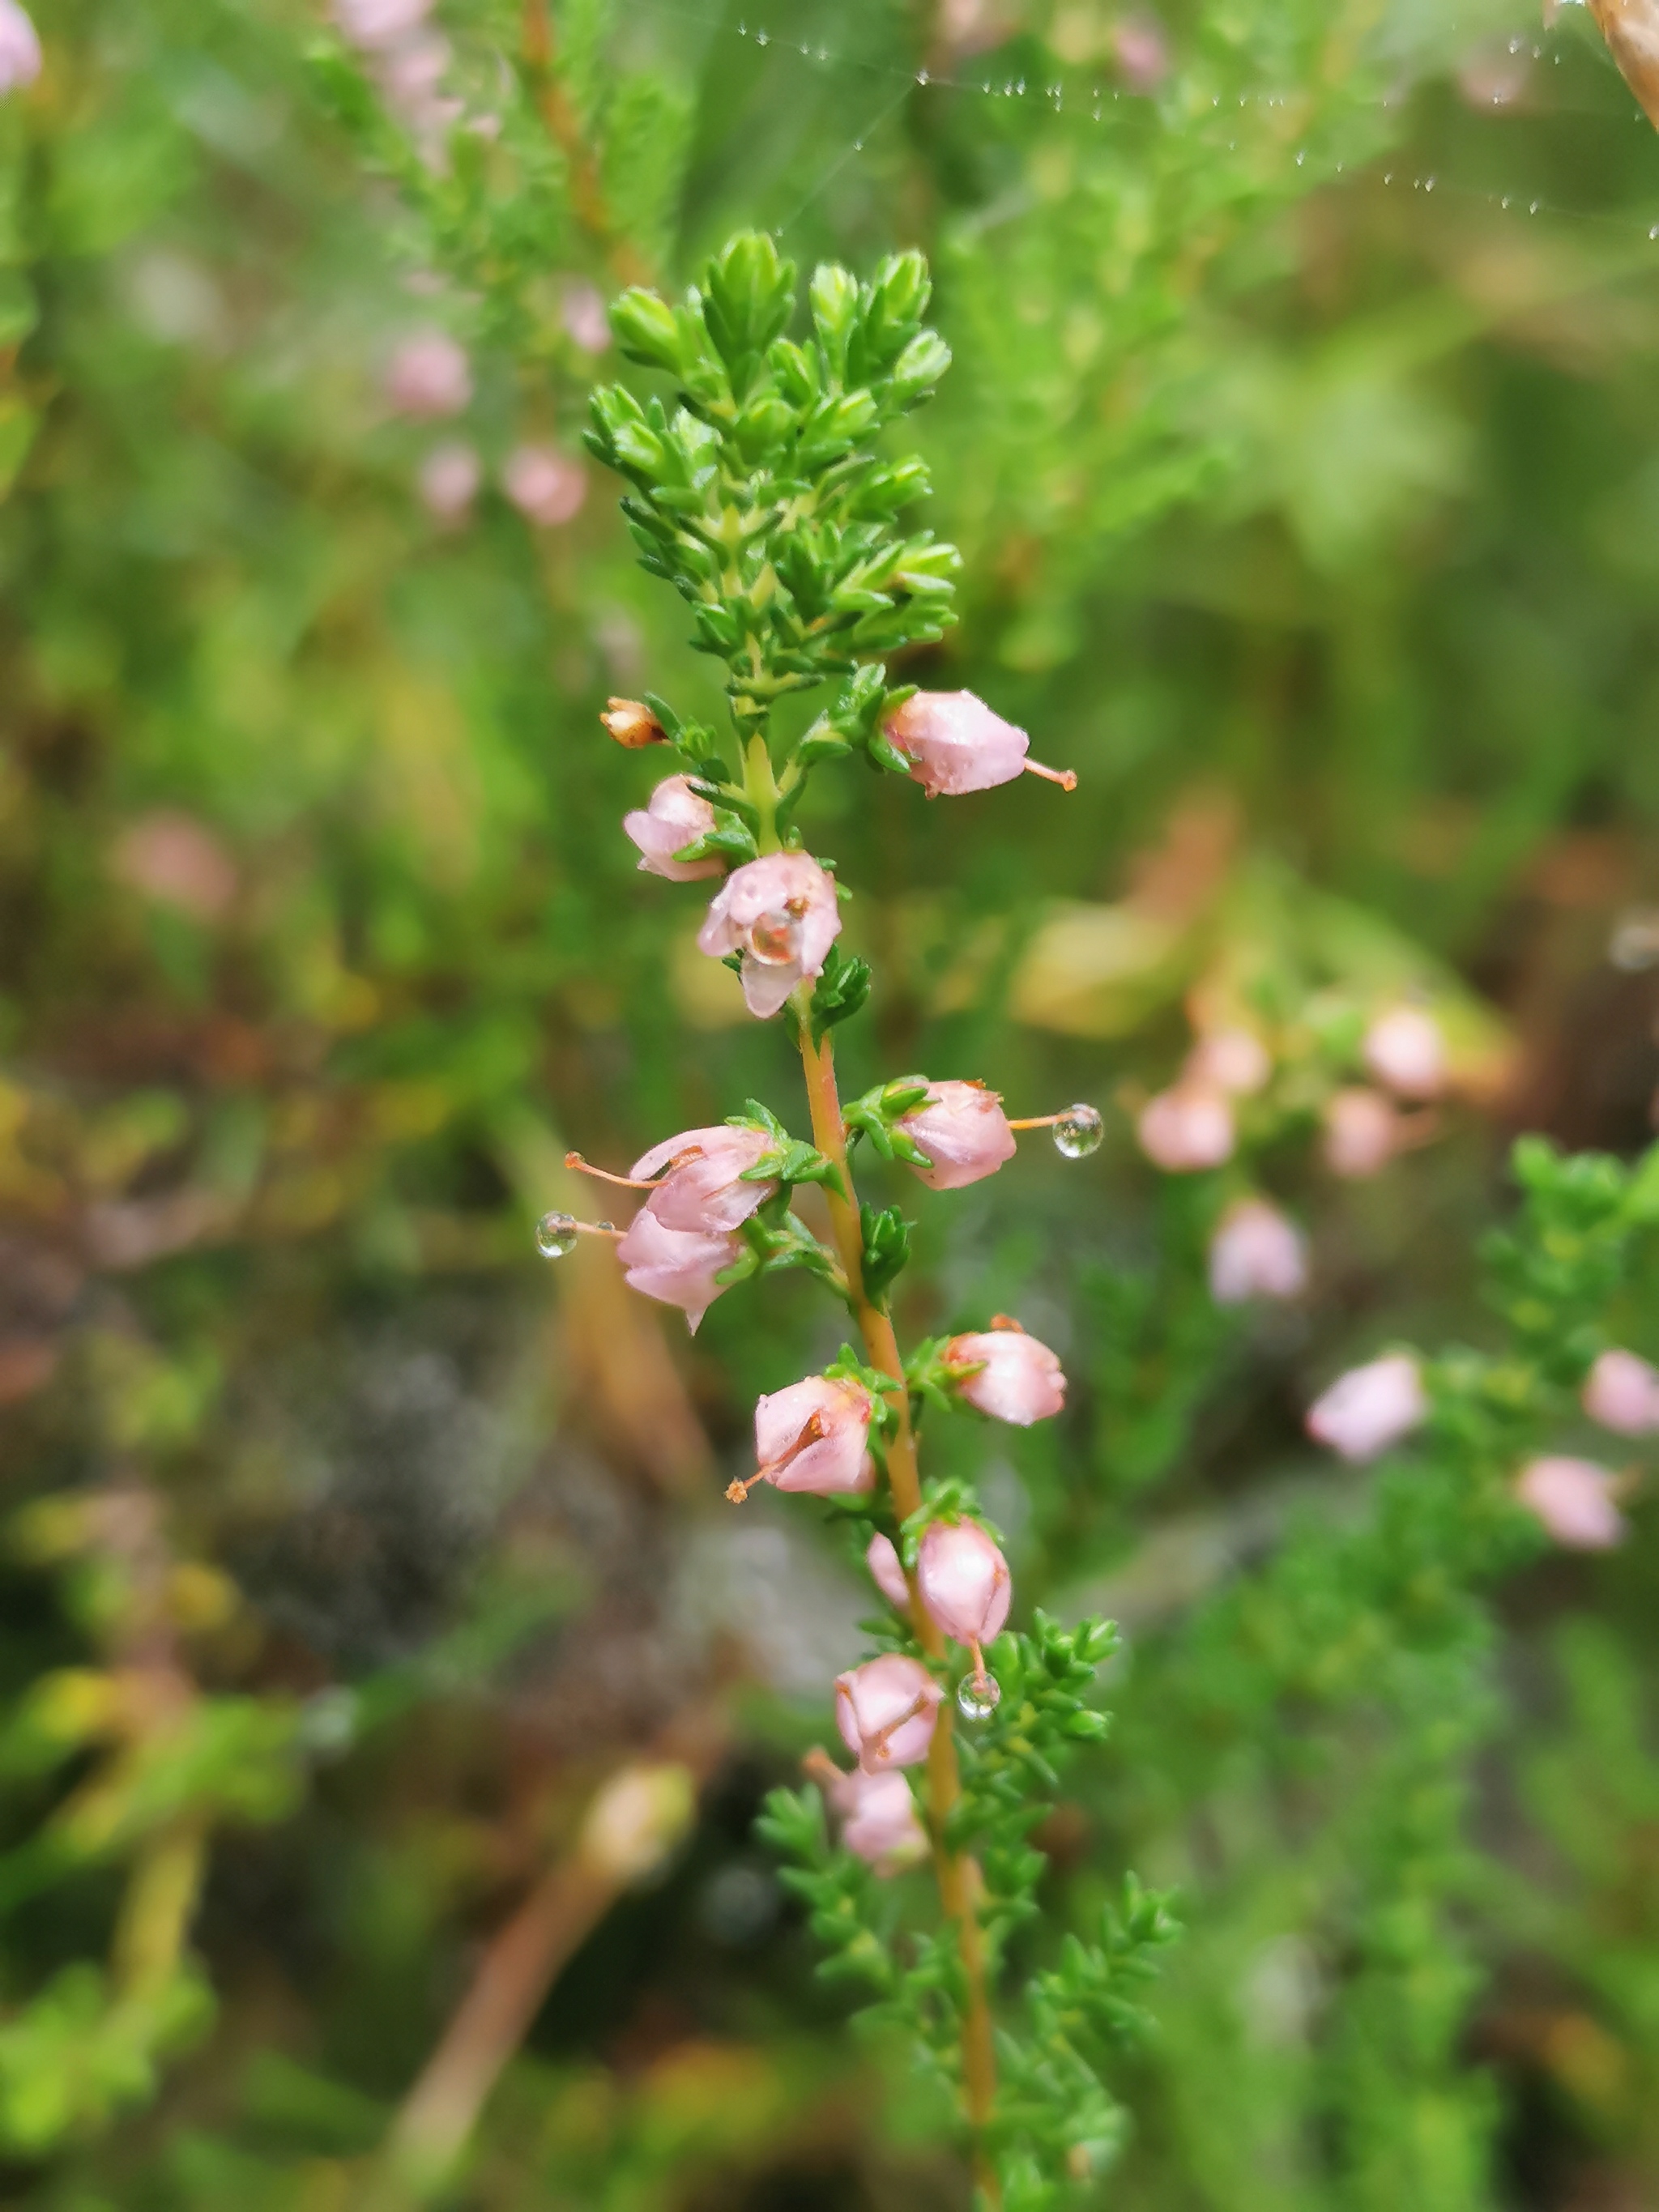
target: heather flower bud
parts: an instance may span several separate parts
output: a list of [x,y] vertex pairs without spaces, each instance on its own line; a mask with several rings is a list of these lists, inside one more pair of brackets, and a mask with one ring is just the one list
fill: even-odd
[[1609,1349],[1596,1358],[1583,1387],[1581,1403],[1591,1419],[1618,1434],[1633,1437],[1659,1432],[1659,1371],[1651,1364],[1625,1349]]
[[514,449],[502,468],[501,486],[507,497],[532,523],[541,527],[556,527],[571,520],[584,504],[587,487],[586,472],[577,461],[554,448],[528,444]]
[[732,1486],[727,1495],[739,1500],[757,1480],[765,1480],[781,1491],[823,1495],[854,1492],[866,1488],[867,1446],[874,1407],[870,1394],[854,1381],[817,1376],[758,1399],[754,1420],[757,1474]]
[[1170,1172],[1191,1172],[1218,1167],[1232,1156],[1235,1142],[1233,1115],[1226,1098],[1210,1088],[1185,1081],[1151,1098],[1139,1117],[1136,1131],[1142,1148],[1156,1165]]
[[740,954],[743,989],[750,1013],[763,1018],[778,1012],[799,981],[817,977],[842,925],[835,882],[813,858],[801,851],[769,854],[733,870],[713,900],[697,941],[701,950],[716,958]]
[[333,14],[337,26],[348,42],[366,52],[380,52],[394,49],[421,27],[430,11],[434,0],[334,0]]
[[1377,1456],[1424,1421],[1429,1408],[1417,1362],[1407,1354],[1392,1354],[1359,1366],[1339,1377],[1313,1404],[1304,1419],[1308,1433],[1351,1462],[1364,1462]]
[[[641,854],[638,868],[672,881],[690,881],[723,873],[724,864],[715,855],[695,861],[680,861],[673,856],[714,828],[715,817],[712,805],[695,793],[686,775],[674,775],[658,784],[644,810],[633,810],[623,817],[623,829]],[[618,741],[629,745],[653,742],[649,738],[621,737]],[[612,716],[609,714],[601,717],[615,736]]]
[[443,443],[433,448],[422,462],[416,480],[419,494],[428,512],[440,522],[453,524],[463,520],[479,490],[483,470],[476,452],[468,445],[458,441]]
[[872,1775],[856,1768],[849,1774],[838,1770],[824,1752],[814,1749],[803,1762],[806,1771],[818,1784],[830,1807],[842,1819],[842,1840],[845,1847],[870,1863],[883,1876],[893,1875],[926,1856],[928,1846],[906,1777],[896,1770]]
[[1379,1173],[1393,1157],[1400,1144],[1400,1118],[1391,1101],[1377,1090],[1357,1086],[1339,1090],[1325,1107],[1324,1158],[1334,1175],[1349,1179],[1367,1179]]
[[919,1592],[929,1614],[946,1635],[979,1652],[980,1647],[1000,1634],[1006,1621],[1012,1590],[1006,1559],[994,1540],[975,1522],[934,1522],[927,1527],[920,1547],[917,1575]]
[[889,1538],[878,1532],[872,1537],[866,1553],[866,1562],[872,1578],[882,1594],[894,1607],[901,1612],[908,1612],[910,1605],[910,1593],[897,1552]]
[[963,1334],[950,1340],[945,1349],[945,1364],[952,1368],[975,1368],[977,1371],[963,1375],[956,1385],[958,1394],[966,1402],[990,1417],[1024,1427],[1061,1412],[1066,1383],[1059,1358],[1053,1352],[1006,1317],[999,1317],[989,1331]]
[[595,286],[581,279],[566,284],[561,301],[561,320],[567,334],[581,350],[593,356],[603,355],[611,343],[611,334],[604,297]]
[[944,1692],[921,1662],[900,1654],[886,1654],[836,1678],[836,1717],[842,1737],[867,1774],[919,1763],[927,1757]]
[[1381,1016],[1368,1029],[1362,1047],[1365,1066],[1375,1079],[1398,1095],[1410,1099],[1427,1099],[1438,1095],[1445,1081],[1445,1047],[1441,1030],[1431,1016],[1416,1006],[1399,1006]]
[[689,1328],[694,1334],[708,1306],[725,1287],[716,1278],[743,1255],[744,1246],[737,1234],[675,1230],[665,1224],[648,1204],[641,1209],[617,1244],[617,1255],[630,1287],[659,1302],[680,1307],[685,1313]]
[[890,744],[911,763],[911,775],[932,797],[963,794],[1000,786],[1030,770],[1073,787],[1075,775],[1060,775],[1026,759],[1030,740],[1026,732],[1000,718],[971,692],[915,693],[886,717],[883,729]]
[[1556,1543],[1567,1549],[1601,1551],[1622,1543],[1628,1528],[1613,1499],[1614,1475],[1595,1462],[1568,1456],[1543,1456],[1529,1462],[1516,1480],[1516,1499],[1536,1517]]
[[35,28],[30,17],[15,0],[0,0],[0,96],[33,83],[40,74],[43,56]]
[[432,419],[459,414],[467,407],[473,393],[471,371],[466,353],[456,341],[442,331],[430,331],[409,339],[396,350],[388,366],[385,383],[386,395],[396,412],[416,419]]
[[899,1118],[893,1126],[911,1139],[932,1164],[912,1169],[927,1187],[939,1191],[965,1187],[992,1174],[1016,1153],[1016,1139],[1002,1110],[1000,1096],[977,1081],[951,1080],[929,1085],[926,1099]]
[[773,1146],[773,1139],[753,1126],[720,1126],[684,1132],[662,1142],[636,1161],[630,1173],[635,1182],[661,1177],[646,1204],[665,1226],[675,1231],[716,1233],[735,1230],[777,1192],[775,1180],[743,1181],[743,1177]]
[[1243,1096],[1256,1094],[1266,1085],[1273,1072],[1273,1059],[1266,1046],[1252,1030],[1237,1027],[1211,1030],[1198,1039],[1188,1058],[1182,1074],[1182,1084],[1206,1090]]
[[1277,1208],[1257,1198],[1237,1200],[1224,1214],[1212,1239],[1209,1254],[1209,1274],[1212,1296],[1218,1304],[1239,1304],[1258,1298],[1284,1300],[1297,1297],[1307,1285],[1307,1249],[1301,1232]]

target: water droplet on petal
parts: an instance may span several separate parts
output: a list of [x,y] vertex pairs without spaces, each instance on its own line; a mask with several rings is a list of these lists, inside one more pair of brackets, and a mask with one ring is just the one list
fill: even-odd
[[1000,1688],[994,1678],[988,1674],[981,1680],[971,1673],[963,1678],[957,1692],[957,1703],[964,1717],[974,1721],[984,1721],[994,1711],[1000,1700]]
[[552,1211],[544,1214],[538,1222],[535,1233],[537,1249],[543,1257],[551,1260],[568,1255],[574,1248],[578,1240],[579,1226],[574,1217],[560,1212]]
[[1053,1135],[1056,1149],[1066,1158],[1078,1159],[1088,1157],[1099,1148],[1103,1137],[1103,1120],[1098,1109],[1088,1103],[1079,1102],[1066,1109],[1054,1124]]
[[752,926],[749,933],[749,949],[754,959],[764,965],[786,966],[798,958],[800,946],[800,927],[798,918],[784,909],[763,913]]

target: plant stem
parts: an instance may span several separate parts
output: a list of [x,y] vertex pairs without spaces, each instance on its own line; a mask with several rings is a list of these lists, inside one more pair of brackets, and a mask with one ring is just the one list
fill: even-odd
[[[904,1370],[890,1317],[865,1296],[862,1274],[862,1233],[848,1157],[830,1036],[811,1042],[810,983],[802,985],[794,1001],[815,1145],[837,1168],[846,1194],[825,1186],[834,1237],[846,1275],[850,1301],[871,1364],[902,1385],[895,1399],[898,1425],[886,1451],[890,1487],[901,1521],[918,1510],[923,1503]],[[933,1732],[927,1763],[927,1793],[936,1878],[945,1912],[956,1923],[967,1992],[963,2020],[963,2085],[967,2115],[975,2136],[975,2175],[985,2206],[996,2212],[1002,2203],[1000,2185],[985,2147],[985,2134],[994,2104],[996,2077],[993,2025],[986,1987],[984,1942],[976,1909],[981,1885],[978,1864],[970,1856],[951,1850],[946,1841],[948,1820],[962,1794],[953,1729],[943,1713]],[[919,1600],[913,1577],[910,1608],[923,1649],[932,1659],[943,1658],[946,1639]]]

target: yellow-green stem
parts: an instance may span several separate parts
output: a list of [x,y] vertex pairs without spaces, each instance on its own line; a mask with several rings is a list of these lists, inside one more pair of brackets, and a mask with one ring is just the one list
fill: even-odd
[[[894,1398],[898,1425],[886,1449],[888,1472],[896,1511],[902,1521],[922,1505],[915,1431],[911,1424],[902,1365],[890,1317],[867,1299],[863,1287],[861,1229],[848,1163],[830,1037],[812,1042],[810,1013],[811,985],[803,984],[794,1000],[815,1146],[836,1164],[846,1194],[825,1186],[832,1228],[859,1328],[871,1364],[902,1385]],[[927,1765],[927,1794],[937,1881],[945,1912],[956,1924],[968,1996],[963,2021],[964,2095],[968,2118],[975,2134],[976,2177],[985,2204],[994,2212],[1001,2203],[1000,2187],[983,2142],[994,2101],[996,2081],[993,2027],[987,1990],[984,1942],[977,1910],[981,1884],[977,1863],[969,1855],[951,1850],[946,1842],[947,1822],[962,1794],[953,1729],[943,1716],[933,1734]],[[923,1648],[932,1658],[943,1657],[946,1640],[920,1601],[911,1577],[911,1609]]]

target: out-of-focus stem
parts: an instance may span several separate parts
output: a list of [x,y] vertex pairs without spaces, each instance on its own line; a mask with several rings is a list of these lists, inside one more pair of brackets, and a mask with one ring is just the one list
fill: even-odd
[[[898,1425],[886,1449],[889,1479],[896,1512],[904,1520],[923,1504],[903,1367],[890,1318],[864,1293],[862,1232],[848,1162],[830,1036],[812,1042],[810,1010],[811,986],[804,983],[794,1001],[815,1145],[836,1165],[843,1188],[824,1187],[836,1243],[848,1281],[849,1297],[871,1364],[902,1385],[894,1400]],[[947,1822],[962,1794],[954,1735],[947,1718],[934,1729],[927,1764],[927,1791],[936,1877],[944,1910],[956,1924],[968,1996],[963,2021],[964,2095],[968,2118],[975,2133],[976,2178],[986,2206],[1000,2207],[1000,2188],[984,2147],[984,2132],[992,2115],[997,2082],[993,2027],[987,1990],[983,1936],[976,1911],[981,1881],[976,1861],[946,1844]],[[911,1610],[923,1648],[932,1658],[943,1656],[945,1640],[911,1584]]]
[[204,1815],[192,1814],[182,1815],[145,1843],[130,1876],[115,1936],[112,1960],[114,1979],[121,1998],[141,2003],[157,1996],[171,1978],[185,1946],[199,1893],[204,1863],[206,1822]]
[[525,68],[538,106],[546,127],[564,155],[568,174],[571,208],[579,223],[602,249],[617,276],[624,285],[648,283],[651,272],[632,244],[617,232],[601,188],[597,163],[557,74],[548,0],[523,0],[522,53]]

